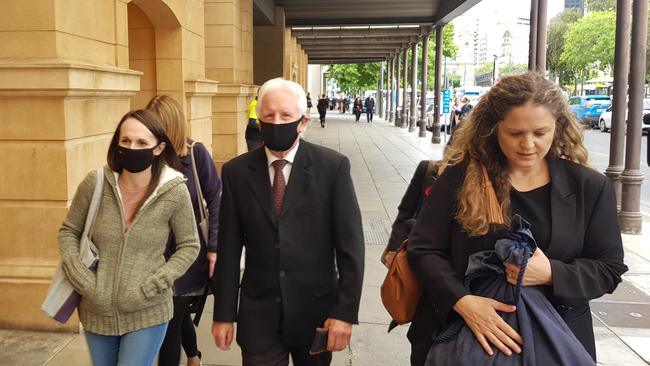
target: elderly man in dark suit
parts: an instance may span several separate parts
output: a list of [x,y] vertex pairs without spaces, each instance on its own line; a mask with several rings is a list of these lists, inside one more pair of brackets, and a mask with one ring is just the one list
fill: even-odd
[[[290,354],[294,365],[330,365],[331,352],[344,350],[349,342],[353,324],[357,324],[364,265],[364,246],[360,213],[350,174],[350,161],[338,152],[301,140],[299,136],[309,124],[305,94],[301,86],[293,82],[278,78],[267,81],[259,90],[257,113],[265,146],[235,158],[222,167],[223,192],[220,215],[218,262],[213,282],[215,294],[213,333],[216,345],[222,349],[228,349],[233,339],[233,323],[237,322],[237,342],[242,347],[243,365],[287,365]],[[327,351],[316,355],[310,355],[309,350],[318,327],[328,328]],[[246,249],[246,264],[240,287],[239,259],[244,245]]]

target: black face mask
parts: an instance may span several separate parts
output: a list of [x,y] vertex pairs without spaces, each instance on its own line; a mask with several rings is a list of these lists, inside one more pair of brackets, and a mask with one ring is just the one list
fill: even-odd
[[285,151],[291,148],[298,137],[298,133],[297,129],[304,116],[294,122],[283,124],[276,124],[260,121],[260,130],[263,141],[268,148],[275,151]]
[[156,147],[143,149],[131,149],[117,145],[117,160],[122,168],[132,173],[136,173],[141,172],[148,168],[152,165],[155,158],[153,151]]

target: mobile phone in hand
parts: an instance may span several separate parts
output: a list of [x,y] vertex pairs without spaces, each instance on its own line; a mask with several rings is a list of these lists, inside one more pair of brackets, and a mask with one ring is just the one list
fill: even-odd
[[327,351],[328,335],[328,330],[324,328],[317,327],[309,353],[311,355],[316,355]]

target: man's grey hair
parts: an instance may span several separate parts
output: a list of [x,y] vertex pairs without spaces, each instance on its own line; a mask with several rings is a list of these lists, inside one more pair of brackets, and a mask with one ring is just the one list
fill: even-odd
[[305,92],[301,85],[293,81],[284,79],[280,77],[266,81],[261,87],[258,92],[258,102],[256,106],[256,114],[260,117],[261,108],[265,94],[271,91],[282,89],[290,91],[296,98],[297,107],[301,114],[307,114],[307,104]]

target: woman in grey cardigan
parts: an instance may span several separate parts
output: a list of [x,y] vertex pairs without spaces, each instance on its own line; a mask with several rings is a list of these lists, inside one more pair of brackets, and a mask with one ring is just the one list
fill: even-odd
[[[89,173],[79,186],[59,234],[60,251],[65,275],[82,297],[78,310],[94,365],[151,365],[160,347],[169,321],[173,315],[172,288],[174,280],[183,274],[199,253],[199,240],[189,195],[183,175],[173,168],[179,168],[178,158],[160,123],[150,111],[138,110],[126,114],[117,126],[108,150],[108,166],[104,167],[105,180],[100,204],[92,232],[92,239],[98,250],[99,263],[95,273],[82,264],[79,258],[79,245],[96,180],[96,172]],[[176,236],[177,251],[165,262],[164,253],[170,231]]]

